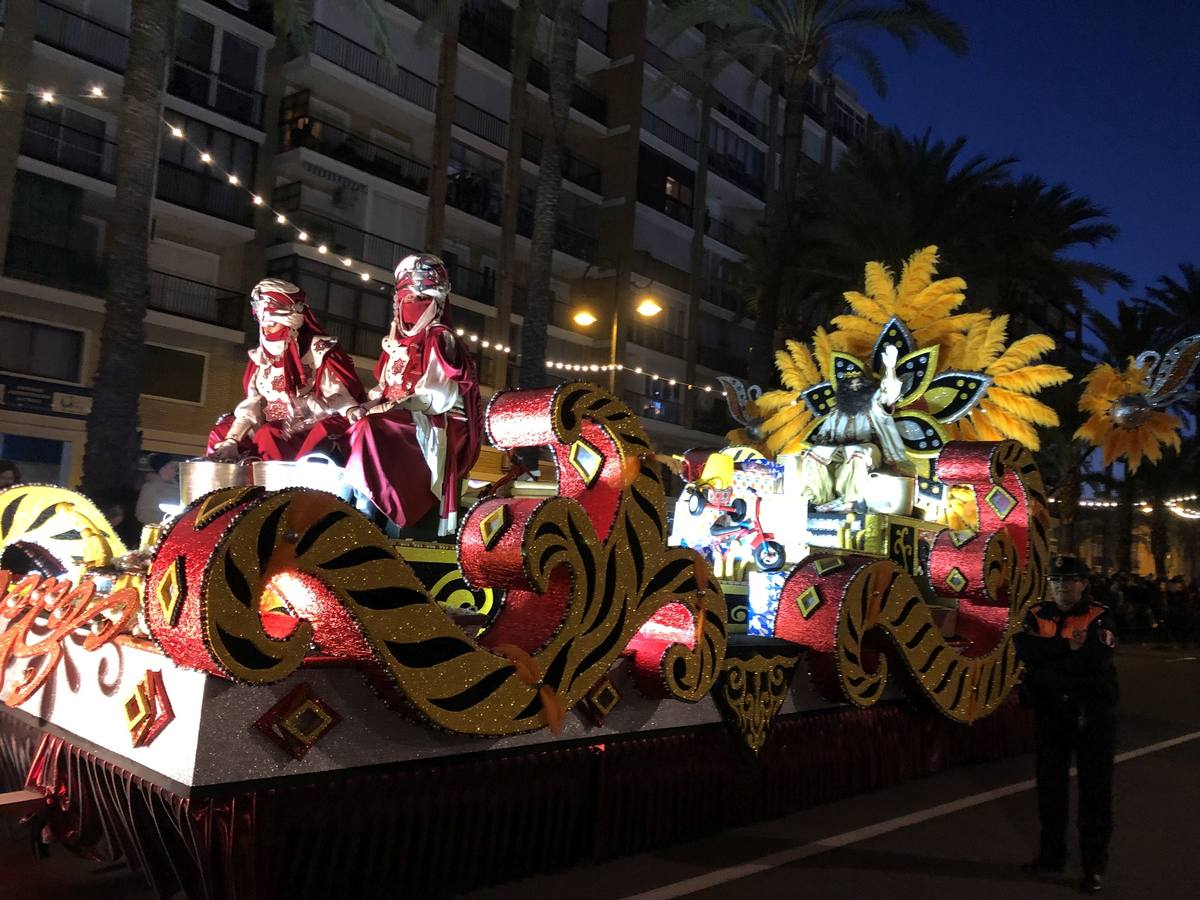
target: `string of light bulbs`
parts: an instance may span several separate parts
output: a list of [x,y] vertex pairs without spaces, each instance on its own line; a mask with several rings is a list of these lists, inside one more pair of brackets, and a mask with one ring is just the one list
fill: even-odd
[[[291,229],[297,242],[314,246],[319,257],[328,257],[326,264],[333,268],[339,263],[342,268],[355,272],[364,284],[374,281],[389,284],[385,279],[376,279],[364,262],[357,261],[352,257],[333,254],[325,242],[313,243],[312,236],[303,228],[289,220],[286,212],[274,208],[269,202],[246,185],[237,173],[228,170],[219,164],[211,151],[192,140],[181,125],[172,121],[168,112],[160,117],[171,139],[181,141],[194,150],[199,161],[222,175],[227,184],[246,193],[255,207],[261,208],[272,215],[277,226]],[[580,373],[597,373],[615,370],[631,372],[638,375],[648,375],[652,381],[663,381],[667,386],[710,393],[719,389],[710,384],[697,384],[645,370],[642,366],[628,366],[622,363],[596,364],[572,363],[548,359],[545,364],[547,369]],[[89,85],[86,93],[75,95],[61,95],[49,88],[29,90],[22,92],[51,106],[63,96],[91,100],[106,100],[108,96],[102,84]],[[456,334],[486,350],[503,355],[511,354],[512,347],[458,327]],[[0,101],[5,96],[5,90],[0,87]]]

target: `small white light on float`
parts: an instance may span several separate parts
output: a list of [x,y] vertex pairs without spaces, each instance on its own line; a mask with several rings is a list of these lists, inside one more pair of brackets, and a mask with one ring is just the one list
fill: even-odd
[[205,164],[211,164],[213,160],[211,154],[204,150],[200,155],[200,161]]
[[554,363],[550,360],[546,360],[545,365],[548,368],[552,368],[554,367]]
[[251,196],[253,205],[258,206],[263,206],[263,198],[259,195],[255,194]]
[[471,334],[468,339],[472,342],[477,342],[479,337],[475,334]]
[[712,386],[710,385],[706,385],[703,389],[707,392],[711,392],[712,390]]
[[317,248],[319,254],[323,255],[328,253],[328,248],[326,244],[322,243]]
[[90,89],[90,97],[103,99],[105,95],[103,86],[95,83]]
[[361,273],[360,277],[362,281],[366,282],[370,281],[371,277],[369,272],[364,272]]
[[229,184],[236,186],[241,182],[236,174],[230,173],[228,176],[228,180]]
[[307,242],[309,238],[308,232],[302,230],[297,233],[297,239],[302,242]]

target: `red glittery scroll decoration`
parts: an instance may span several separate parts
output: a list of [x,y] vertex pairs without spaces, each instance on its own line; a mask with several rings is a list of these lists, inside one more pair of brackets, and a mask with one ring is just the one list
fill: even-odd
[[[459,560],[467,581],[507,590],[500,612],[479,642],[492,649],[509,643],[531,653],[545,645],[560,627],[570,597],[570,573],[556,570],[545,593],[538,593],[527,579],[522,555],[527,523],[543,499],[488,499],[472,509],[459,533]],[[505,450],[534,446],[548,446],[554,454],[558,477],[558,496],[580,503],[592,523],[601,542],[608,538],[619,506],[625,478],[623,455],[609,431],[590,419],[580,423],[580,440],[568,445],[554,429],[553,407],[558,389],[504,392],[495,397],[487,410],[486,425],[492,444]],[[502,506],[506,507],[509,523],[490,547],[486,547],[481,524]],[[588,478],[586,468],[572,461],[572,453],[600,454],[597,469]]]
[[[1005,565],[1023,569],[1029,559],[1030,519],[1029,497],[1016,469],[1002,464],[1012,445],[999,443],[951,442],[937,459],[936,477],[947,485],[967,485],[973,490],[979,514],[979,531],[973,537],[944,530],[934,538],[929,557],[929,577],[932,589],[938,596],[958,598],[957,633],[968,642],[964,653],[971,657],[989,651],[1003,635],[1008,624],[1010,601],[1005,580],[1001,579],[998,596],[993,596],[988,585],[988,571],[990,566]],[[1010,553],[1015,553],[1016,561],[1003,559]]]

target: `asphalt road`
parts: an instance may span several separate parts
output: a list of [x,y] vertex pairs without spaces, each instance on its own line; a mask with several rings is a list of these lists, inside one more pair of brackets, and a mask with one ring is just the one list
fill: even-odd
[[[946,771],[935,776],[659,851],[522,880],[470,895],[474,900],[588,900],[640,896],[648,900],[683,896],[705,898],[933,898],[1047,898],[1071,895],[1078,877],[1077,854],[1065,877],[1048,881],[1031,881],[1018,866],[1034,854],[1037,827],[1031,756],[1024,757]],[[1123,696],[1116,787],[1116,831],[1104,897],[1200,898],[1200,651],[1123,648],[1119,661]],[[52,846],[49,859],[34,860],[26,836],[16,824],[0,822],[0,900],[151,900],[140,877],[119,866],[99,866],[79,860]]]

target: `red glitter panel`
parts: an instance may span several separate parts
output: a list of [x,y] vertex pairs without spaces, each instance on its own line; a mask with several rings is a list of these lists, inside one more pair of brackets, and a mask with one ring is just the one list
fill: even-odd
[[686,645],[690,650],[695,647],[696,633],[695,618],[691,610],[679,603],[671,603],[661,608],[646,622],[626,647],[624,654],[631,658],[635,683],[641,694],[654,699],[664,699],[669,693],[663,682],[663,657],[671,646],[678,644]]

